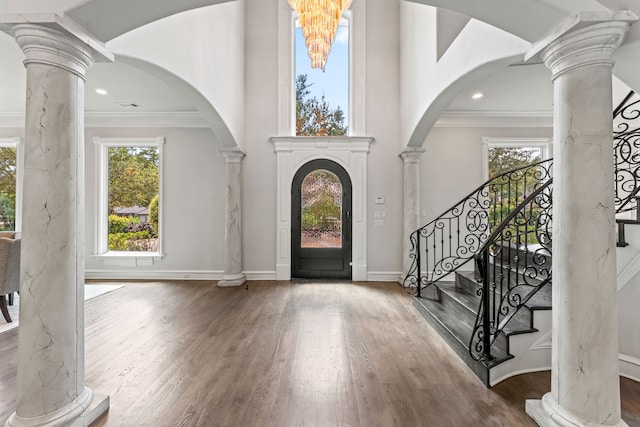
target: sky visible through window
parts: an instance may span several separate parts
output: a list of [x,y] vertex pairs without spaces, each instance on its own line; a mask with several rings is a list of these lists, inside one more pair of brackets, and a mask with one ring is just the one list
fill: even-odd
[[345,119],[345,125],[349,123],[348,119],[349,115],[349,71],[348,67],[349,61],[349,32],[347,26],[339,26],[326,65],[324,73],[321,69],[312,69],[301,27],[297,27],[295,33],[295,75],[307,74],[308,82],[312,84],[310,88],[311,95],[320,99],[323,94],[332,108],[339,106],[344,113]]

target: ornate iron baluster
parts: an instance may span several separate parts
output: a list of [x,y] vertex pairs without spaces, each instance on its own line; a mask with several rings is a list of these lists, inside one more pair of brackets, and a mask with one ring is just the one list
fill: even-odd
[[614,112],[614,129],[613,133],[614,145],[615,203],[617,213],[627,212],[636,209],[637,202],[635,198],[640,187],[640,96],[632,90]]
[[[527,192],[537,189],[551,176],[552,160],[546,160],[501,174],[489,180],[469,194],[458,203],[431,222],[417,230],[411,237],[411,251],[412,264],[403,283],[406,290],[413,294],[435,283],[456,270],[474,257],[491,233],[511,212],[512,208],[509,203],[511,195],[517,196],[516,205],[527,196]],[[419,249],[424,244],[426,260],[422,260]],[[422,239],[424,243],[417,243]],[[426,268],[423,274],[422,267]]]
[[[505,219],[490,235],[476,257],[482,281],[482,288],[478,292],[482,296],[469,346],[471,356],[477,360],[492,359],[491,346],[499,334],[522,306],[541,288],[551,280],[551,251],[552,237],[551,233],[552,213],[552,179],[550,179],[532,193],[513,211]],[[520,264],[520,255],[524,256],[525,262]],[[536,240],[534,247],[529,240]]]
[[[494,230],[485,242],[476,258],[482,284],[477,294],[482,296],[476,318],[476,322],[469,345],[471,355],[475,360],[492,359],[491,346],[498,335],[521,307],[541,288],[551,282],[552,220],[552,180],[550,179],[542,186],[534,186],[535,191],[501,222],[497,224]],[[615,196],[616,214],[634,210],[640,214],[637,197],[640,190],[640,97],[632,91],[614,111],[614,134]],[[506,293],[503,284],[504,277],[498,277],[498,271],[502,274],[506,269],[507,280]],[[534,233],[538,246],[531,246],[530,235]],[[528,191],[525,177],[524,194]],[[500,288],[495,284],[500,280]]]

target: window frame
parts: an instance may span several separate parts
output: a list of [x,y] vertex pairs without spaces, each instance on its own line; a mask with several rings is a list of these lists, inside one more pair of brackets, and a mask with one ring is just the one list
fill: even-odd
[[[365,137],[366,131],[366,1],[360,0],[354,0],[350,7],[343,15],[343,19],[348,19],[349,35],[349,108],[348,135],[335,138]],[[295,115],[295,29],[297,17],[287,0],[279,0],[278,27],[278,137],[310,138],[302,136],[296,136]]]
[[[154,259],[164,257],[164,219],[163,210],[164,201],[163,188],[163,147],[165,143],[165,137],[152,137],[116,138],[94,137],[93,141],[96,146],[96,181],[97,185],[95,241],[94,256],[99,257],[115,258],[119,257],[126,258],[147,259],[151,265]],[[158,148],[158,175],[159,179],[158,186],[159,201],[158,206],[158,250],[154,252],[132,251],[112,251],[108,249],[108,215],[103,215],[108,209],[108,149],[117,147]],[[123,264],[129,265],[130,261]],[[136,266],[143,263],[135,263]]]
[[508,138],[484,137],[482,145],[482,175],[485,182],[489,177],[489,167],[488,163],[489,159],[489,148],[541,148],[541,160],[543,161],[552,157],[553,147],[552,138],[548,137],[530,138]]
[[22,137],[11,137],[9,138],[0,138],[0,148],[16,148],[16,189],[15,212],[15,228],[16,238],[20,237],[22,230],[22,209],[23,191],[24,169],[24,145]]
[[[347,95],[348,103],[347,108],[348,114],[347,129],[347,133],[340,137],[347,137],[352,136],[352,129],[356,120],[352,116],[352,111],[354,92],[352,88],[352,84],[354,80],[353,65],[353,56],[352,51],[353,47],[352,24],[353,13],[351,9],[346,9],[343,13],[338,25],[347,27],[349,36],[348,41],[348,56],[347,60],[348,66],[347,81]],[[296,132],[296,124],[297,120],[296,113],[296,108],[295,85],[297,79],[296,62],[296,30],[302,26],[299,23],[299,19],[296,13],[292,11],[293,15],[291,60],[292,64],[293,90],[293,99],[291,103],[292,107],[291,112],[291,121],[293,124],[293,136],[300,137]],[[332,105],[333,109],[337,106]]]

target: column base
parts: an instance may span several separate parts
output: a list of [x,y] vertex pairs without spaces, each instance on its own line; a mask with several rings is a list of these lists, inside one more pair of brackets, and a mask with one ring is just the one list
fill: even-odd
[[218,287],[238,287],[243,285],[247,280],[245,275],[241,273],[237,274],[231,275],[223,275],[223,279],[218,282]]
[[591,422],[587,422],[574,416],[559,406],[555,401],[550,393],[546,393],[540,400],[526,400],[525,409],[527,414],[541,427],[595,427],[599,426],[608,427],[627,427],[627,425],[622,419],[616,424],[598,424]]
[[84,392],[72,402],[64,407],[58,410],[48,414],[31,418],[24,418],[20,417],[14,412],[6,422],[4,427],[87,427],[108,409],[109,405],[109,396],[95,399],[92,390],[85,386]]

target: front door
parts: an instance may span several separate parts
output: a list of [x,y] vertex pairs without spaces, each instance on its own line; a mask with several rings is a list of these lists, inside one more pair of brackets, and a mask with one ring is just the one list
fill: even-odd
[[294,177],[292,185],[292,278],[322,278],[351,279],[352,242],[351,237],[351,200],[352,184],[347,172],[337,163],[324,159],[319,159],[308,162],[300,168]]

